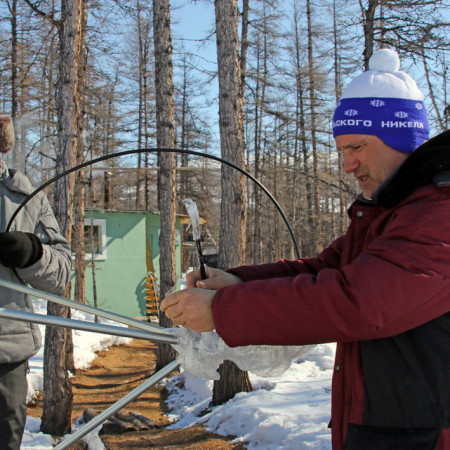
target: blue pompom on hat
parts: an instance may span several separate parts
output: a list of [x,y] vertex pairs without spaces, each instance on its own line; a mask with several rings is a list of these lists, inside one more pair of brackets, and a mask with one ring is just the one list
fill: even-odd
[[411,153],[425,141],[429,138],[429,128],[424,100],[424,96],[413,79],[407,74],[399,70],[400,64],[398,55],[395,51],[388,49],[383,49],[374,53],[368,62],[370,70],[363,73],[351,81],[343,93],[333,117],[333,137],[348,134],[364,134],[377,136],[387,145],[403,153]]

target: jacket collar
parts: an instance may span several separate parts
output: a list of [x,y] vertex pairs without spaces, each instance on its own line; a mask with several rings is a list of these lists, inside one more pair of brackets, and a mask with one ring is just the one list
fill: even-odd
[[450,185],[450,131],[446,131],[427,141],[415,150],[386,182],[382,186],[377,193],[376,200],[376,204],[384,208],[391,208],[419,188],[426,185],[434,182],[438,186]]
[[2,158],[0,158],[0,178],[3,183],[9,190],[22,193],[28,195],[32,193],[33,189],[31,184],[28,179],[23,173],[17,172],[13,169],[8,169],[8,168]]

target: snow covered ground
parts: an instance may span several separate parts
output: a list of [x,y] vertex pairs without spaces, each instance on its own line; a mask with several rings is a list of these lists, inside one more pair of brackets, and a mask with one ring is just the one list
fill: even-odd
[[224,405],[213,408],[211,412],[199,418],[198,414],[208,407],[211,397],[213,382],[199,377],[192,377],[185,371],[168,381],[167,386],[171,393],[168,400],[172,412],[170,416],[176,421],[171,428],[181,428],[197,423],[203,424],[209,431],[224,435],[238,436],[233,442],[246,444],[249,449],[271,450],[331,449],[331,431],[327,428],[330,419],[331,379],[335,348],[334,344],[318,345],[301,361],[294,363],[283,375],[272,378],[263,378],[250,374],[250,380],[255,390],[250,393],[240,393]]
[[[174,422],[172,428],[182,428],[197,423],[203,424],[209,431],[224,435],[238,436],[233,442],[244,443],[249,449],[272,450],[282,448],[286,450],[317,449],[331,449],[331,433],[327,427],[330,416],[331,380],[335,346],[331,344],[317,345],[305,358],[292,364],[290,368],[280,376],[272,378],[263,378],[250,374],[250,379],[255,390],[250,393],[241,393],[224,405],[213,408],[208,414],[199,418],[199,413],[205,410],[210,402],[213,382],[199,377],[192,377],[186,371],[163,381],[171,393],[168,399],[171,410],[170,417]],[[128,342],[129,339],[88,332],[74,331],[74,356],[76,368],[86,369],[96,355],[96,351],[121,343]],[[53,447],[52,438],[39,432],[40,419],[28,417],[21,449],[49,449]],[[30,360],[29,389],[29,398],[42,389],[43,349]],[[95,431],[84,438],[90,450],[99,450],[104,448]],[[38,299],[35,303],[35,311],[43,315],[46,311],[46,302]],[[73,310],[72,317],[81,320],[94,320],[91,315]],[[72,432],[79,428],[78,424],[74,426]],[[102,320],[102,323],[114,323]]]

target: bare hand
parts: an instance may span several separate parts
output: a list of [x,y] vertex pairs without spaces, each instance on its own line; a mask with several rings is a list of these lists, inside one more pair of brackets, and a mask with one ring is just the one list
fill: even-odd
[[187,274],[186,278],[186,282],[187,288],[192,288],[196,287],[200,288],[213,290],[217,290],[221,288],[242,282],[241,278],[236,275],[214,268],[206,267],[206,271],[207,279],[202,281],[200,270],[196,270],[191,272]]
[[160,309],[177,325],[181,325],[189,329],[199,332],[205,332],[214,330],[215,326],[213,320],[211,305],[215,294],[215,290],[200,289],[194,288],[182,290],[170,295],[163,300],[160,305]]

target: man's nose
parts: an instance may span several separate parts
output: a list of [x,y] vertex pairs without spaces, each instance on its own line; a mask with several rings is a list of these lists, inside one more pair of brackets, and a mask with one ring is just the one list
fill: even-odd
[[357,168],[359,166],[359,162],[358,159],[353,156],[349,154],[344,154],[344,169],[345,173],[349,174],[354,172]]

